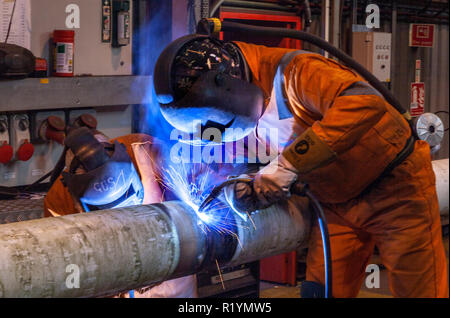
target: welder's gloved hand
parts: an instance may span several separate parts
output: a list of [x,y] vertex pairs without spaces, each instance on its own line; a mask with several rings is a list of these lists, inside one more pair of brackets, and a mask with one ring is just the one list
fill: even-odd
[[[281,154],[278,158],[265,167],[255,175],[253,183],[243,183],[239,182],[225,188],[225,196],[227,201],[234,210],[241,213],[251,212],[269,207],[275,203],[289,198],[291,194],[290,190],[292,186],[297,180],[297,171]],[[248,177],[248,175],[244,175],[240,177]]]
[[258,172],[255,177],[253,187],[257,201],[257,206],[261,209],[269,207],[275,203],[281,201],[288,199],[291,195],[291,188],[298,178],[298,172],[288,160],[283,155],[279,155],[275,160]]

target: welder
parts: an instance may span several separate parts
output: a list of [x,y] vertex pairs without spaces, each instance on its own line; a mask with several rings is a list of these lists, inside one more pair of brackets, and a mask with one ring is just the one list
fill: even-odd
[[[156,168],[155,163],[158,159],[160,149],[156,142],[151,136],[143,134],[131,134],[110,140],[107,136],[95,129],[86,127],[71,128],[64,142],[65,150],[60,160],[64,162],[61,167],[60,171],[56,171],[56,179],[46,196],[44,201],[45,215],[47,217],[112,209],[134,205],[158,203],[163,202],[163,193],[158,182],[161,179]],[[192,275],[135,290],[115,295],[116,297],[151,298],[181,297],[186,298],[196,297],[196,277]]]
[[[229,200],[237,211],[250,212],[267,207],[281,200],[290,200],[292,185],[300,183],[306,184],[323,206],[329,227],[333,273],[332,297],[357,297],[365,277],[365,271],[376,246],[388,273],[391,292],[396,297],[448,297],[447,267],[442,239],[440,218],[429,146],[426,142],[414,139],[406,118],[386,101],[380,93],[352,69],[315,53],[279,48],[272,48],[240,42],[224,42],[210,36],[189,35],[172,42],[162,53],[155,67],[154,84],[162,114],[177,129],[197,137],[209,129],[220,130],[221,142],[233,142],[254,133],[258,139],[263,133],[263,129],[278,128],[278,140],[265,139],[268,147],[276,146],[278,157],[252,177],[254,181],[231,184],[227,190]],[[308,250],[306,279],[301,288],[301,297],[323,297],[325,281],[322,240],[319,225],[314,225]]]

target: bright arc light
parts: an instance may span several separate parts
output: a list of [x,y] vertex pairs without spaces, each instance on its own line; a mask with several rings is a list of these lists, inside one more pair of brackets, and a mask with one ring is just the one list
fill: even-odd
[[[230,207],[223,203],[218,202],[210,205],[204,212],[199,212],[199,208],[202,203],[207,197],[210,192],[211,186],[214,181],[217,182],[217,176],[215,176],[211,169],[204,165],[189,167],[183,163],[175,166],[171,166],[164,171],[165,178],[164,185],[168,188],[181,200],[191,207],[196,213],[199,219],[199,223],[206,225],[209,229],[213,229],[220,232],[226,230],[230,224],[221,217],[229,211]],[[232,220],[231,217],[226,220]]]

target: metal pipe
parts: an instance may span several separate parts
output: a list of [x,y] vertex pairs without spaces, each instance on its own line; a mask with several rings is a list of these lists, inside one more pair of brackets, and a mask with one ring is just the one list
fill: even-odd
[[304,29],[302,29],[306,32],[309,32],[311,24],[312,24],[312,17],[311,8],[309,0],[305,0],[303,1],[304,5]]
[[[325,9],[323,13],[324,13],[323,20],[324,20],[323,25],[323,37],[326,42],[329,42],[330,14],[330,0],[323,0],[324,5]],[[327,58],[329,57],[329,53],[328,52],[324,50],[323,55]]]
[[353,0],[352,5],[352,25],[354,25],[358,24],[358,4],[357,0]]
[[394,95],[396,94],[396,82],[397,78],[396,65],[397,41],[397,5],[396,1],[393,1],[392,6],[392,14],[391,31],[392,35],[391,48],[391,72],[390,76],[391,90]]
[[[301,203],[304,198],[299,197],[286,204],[275,206],[252,215],[252,221],[246,222],[230,213],[232,219],[226,235],[216,231],[207,230],[195,211],[184,203],[175,201],[158,204],[138,206],[0,225],[0,297],[96,297],[112,295],[163,281],[196,273],[201,269],[216,266],[216,259],[221,266],[240,264],[290,251],[306,245],[310,227],[310,220],[307,205]],[[79,272],[79,287],[75,276]]]
[[340,46],[340,29],[341,23],[340,19],[341,15],[341,5],[340,0],[333,0],[333,29],[332,27],[333,32],[332,39],[333,37],[333,42],[332,42],[334,46],[339,48]]
[[216,12],[220,7],[223,4],[224,0],[216,0],[216,2],[212,4],[212,7],[209,14],[210,17],[214,17],[214,16]]
[[436,178],[436,187],[439,203],[440,214],[445,216],[449,216],[449,159],[436,160],[432,162],[432,163]]

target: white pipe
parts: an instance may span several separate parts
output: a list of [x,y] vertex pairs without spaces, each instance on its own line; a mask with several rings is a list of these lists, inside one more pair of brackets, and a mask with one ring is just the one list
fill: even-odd
[[439,203],[440,213],[441,215],[448,216],[449,214],[449,159],[436,160],[432,162],[433,167],[436,177],[436,186]]
[[[329,42],[329,34],[330,16],[330,0],[325,0],[325,12],[324,31],[324,37],[325,41]],[[326,51],[325,51],[324,55],[327,59],[329,57],[329,53]]]
[[340,47],[340,23],[341,25],[340,16],[340,0],[333,0],[333,45],[338,48]]

